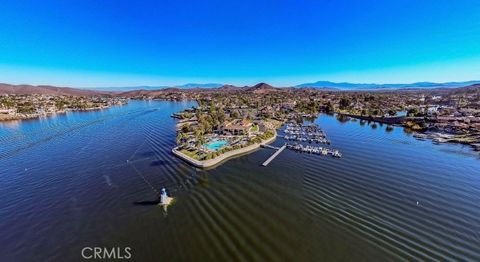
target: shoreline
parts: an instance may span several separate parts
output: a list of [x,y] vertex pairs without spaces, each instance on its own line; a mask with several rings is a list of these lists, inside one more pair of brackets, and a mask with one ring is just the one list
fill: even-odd
[[[0,117],[0,122],[16,121],[31,120],[39,119],[44,117],[46,118],[51,117],[55,115],[60,115],[65,114],[69,112],[84,112],[99,111],[111,108],[113,106],[106,106],[104,107],[87,108],[83,109],[68,109],[56,112],[51,112],[43,114],[35,114],[18,116],[6,117],[4,118]],[[118,106],[122,106],[125,104],[120,104],[122,105],[118,105]]]
[[480,152],[480,143],[479,143],[475,141],[469,141],[469,139],[464,137],[452,134],[437,132],[427,131],[425,132],[416,132],[412,135],[417,139],[422,140],[429,140],[433,143],[438,144],[456,144],[465,145],[470,147],[475,151]]
[[[417,139],[421,140],[425,139],[429,140],[434,143],[442,144],[446,143],[467,145],[471,147],[475,151],[480,151],[480,143],[476,141],[471,141],[463,135],[444,133],[446,132],[438,132],[427,130],[412,130],[413,136]],[[424,118],[416,117],[408,117],[404,116],[384,118],[379,117],[375,117],[356,115],[352,114],[338,113],[339,114],[349,117],[362,120],[369,121],[407,128],[404,123],[407,121],[418,121]]]
[[390,125],[396,125],[401,126],[405,123],[403,122],[409,121],[416,122],[424,119],[424,117],[417,117],[397,116],[387,117],[371,116],[359,115],[337,112],[337,114],[338,114],[349,117],[362,120],[375,122]]
[[215,158],[207,160],[202,160],[204,161],[193,159],[177,150],[178,147],[174,147],[172,150],[172,153],[189,164],[199,168],[209,168],[214,167],[230,159],[243,155],[251,153],[257,149],[259,149],[262,145],[269,144],[275,141],[277,137],[277,133],[275,129],[274,136],[260,143],[255,144],[242,148],[235,150],[229,151]]

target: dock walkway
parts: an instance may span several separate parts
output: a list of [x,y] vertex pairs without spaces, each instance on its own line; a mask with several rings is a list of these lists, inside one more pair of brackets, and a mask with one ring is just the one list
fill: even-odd
[[285,143],[282,147],[281,147],[271,156],[261,165],[266,166],[270,163],[270,162],[282,152],[287,146]]

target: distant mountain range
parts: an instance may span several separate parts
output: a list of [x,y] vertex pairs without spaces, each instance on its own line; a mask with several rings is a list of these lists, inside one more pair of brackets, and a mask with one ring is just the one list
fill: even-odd
[[95,90],[103,92],[107,91],[120,92],[124,92],[136,90],[155,90],[169,88],[168,86],[127,86],[123,87],[98,87],[80,88],[83,89],[88,89]]
[[301,84],[296,86],[297,87],[327,88],[344,89],[348,90],[361,89],[392,89],[429,88],[445,88],[460,87],[472,85],[480,83],[480,81],[453,82],[440,83],[428,82],[420,82],[408,84],[380,84],[370,83],[372,84],[364,83],[352,83],[344,82],[338,83],[327,81],[317,81],[319,82]]
[[214,83],[198,84],[200,83],[188,83],[183,85],[175,86],[173,87],[182,88],[216,88],[224,86],[224,84]]
[[154,90],[170,88],[178,88],[182,89],[197,88],[218,88],[224,86],[224,84],[214,83],[207,83],[203,84],[199,83],[188,83],[186,84],[174,86],[137,86],[115,87],[102,87],[90,88],[90,89],[102,91],[120,91],[122,92],[138,90]]
[[259,83],[251,87],[244,87],[244,90],[247,92],[255,93],[256,94],[262,94],[266,93],[275,92],[281,90],[280,88],[277,88],[270,85],[262,82],[263,83]]
[[57,95],[79,96],[102,95],[124,95],[130,97],[137,96],[162,94],[168,92],[211,92],[211,91],[228,93],[235,92],[243,92],[259,94],[287,91],[314,89],[329,91],[340,90],[373,90],[395,90],[424,89],[465,88],[472,87],[476,91],[480,85],[480,81],[454,82],[441,83],[423,82],[408,84],[367,84],[345,83],[337,83],[326,81],[318,81],[320,82],[302,84],[294,87],[274,87],[266,83],[261,83],[251,86],[245,86],[241,87],[232,85],[225,85],[209,83],[210,84],[198,84],[192,83],[174,87],[158,86],[109,87],[91,89],[60,87],[45,85],[36,86],[30,85],[18,85],[4,84],[0,83],[0,94],[34,94]]
[[0,94],[32,94],[55,95],[78,96],[105,95],[110,95],[115,94],[115,92],[84,89],[64,87],[60,87],[45,85],[34,86],[32,85],[15,85],[0,83]]
[[[441,83],[429,82],[421,82],[405,84],[406,83],[394,84],[359,83],[340,82],[320,81],[317,82],[300,84],[293,87],[298,88],[314,88],[329,89],[352,90],[366,90],[389,89],[403,89],[426,88],[448,88],[468,86],[476,84],[480,84],[480,81],[450,82]],[[173,86],[147,86],[113,87],[107,87],[89,88],[91,89],[101,91],[117,91],[122,92],[138,90],[157,90],[169,88],[189,89],[202,88],[208,89],[209,88],[235,87],[233,85],[229,85],[217,83],[188,83],[188,84]],[[262,83],[260,83],[266,85],[268,84]]]

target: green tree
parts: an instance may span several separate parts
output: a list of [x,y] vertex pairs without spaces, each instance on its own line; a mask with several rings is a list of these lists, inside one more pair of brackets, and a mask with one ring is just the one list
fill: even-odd
[[420,113],[419,112],[418,108],[412,108],[407,111],[407,116],[416,116]]
[[339,105],[340,109],[346,109],[350,106],[351,102],[350,99],[343,97],[342,97],[339,102]]
[[328,101],[325,108],[326,112],[331,113],[335,111],[335,109],[332,103],[330,102],[332,101]]
[[177,144],[180,145],[183,141],[185,137],[183,133],[182,132],[178,132],[176,139]]

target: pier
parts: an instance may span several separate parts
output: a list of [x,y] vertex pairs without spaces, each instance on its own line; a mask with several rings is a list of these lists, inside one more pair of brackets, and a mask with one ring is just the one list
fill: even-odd
[[[282,147],[278,148],[278,150],[271,156],[261,165],[266,166],[270,163],[270,162],[282,152],[287,146],[285,143]],[[272,146],[268,146],[270,147],[275,149],[276,148]]]
[[326,133],[316,124],[298,124],[292,123],[287,125],[286,129],[284,131],[285,135],[282,136],[278,135],[278,137],[282,137],[286,140],[294,140],[298,141],[293,144],[286,142],[283,146],[279,147],[274,146],[266,144],[262,144],[261,147],[276,150],[262,165],[266,167],[270,162],[274,159],[285,149],[289,149],[296,152],[302,153],[306,153],[315,155],[328,156],[328,155],[335,158],[341,158],[342,156],[339,150],[318,146],[309,145],[305,145],[300,142],[314,143],[319,144],[321,143],[326,144],[330,144],[330,142],[326,137]]

